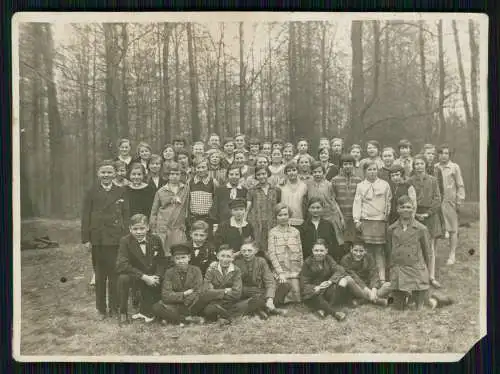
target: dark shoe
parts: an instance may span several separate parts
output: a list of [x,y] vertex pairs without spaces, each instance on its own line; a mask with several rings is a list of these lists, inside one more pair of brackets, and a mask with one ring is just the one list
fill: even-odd
[[217,312],[218,316],[230,321],[231,319],[231,317],[229,313],[226,309],[221,306],[215,303],[214,308]]
[[267,313],[263,311],[260,311],[256,312],[256,315],[262,320],[267,320],[269,317]]
[[130,323],[130,321],[127,314],[123,313],[120,313],[118,321],[120,326],[122,325],[126,325]]
[[333,316],[337,321],[344,321],[346,318],[346,313],[342,312],[335,312],[334,311]]
[[272,315],[276,315],[285,316],[287,315],[287,310],[275,308],[271,310],[268,310],[268,313]]
[[430,297],[437,301],[437,307],[440,308],[447,306],[448,306],[454,303],[454,301],[451,297],[443,295],[435,294],[434,294]]
[[323,310],[317,310],[315,314],[321,319],[323,320],[325,319],[327,315],[326,314]]

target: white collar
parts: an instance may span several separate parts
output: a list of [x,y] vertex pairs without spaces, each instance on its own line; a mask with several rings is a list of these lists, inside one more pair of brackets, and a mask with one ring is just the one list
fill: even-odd
[[242,188],[242,187],[239,183],[237,186],[233,186],[228,182],[226,186],[227,186],[228,189],[232,189],[235,188],[241,190]]
[[112,184],[111,182],[109,186],[105,186],[105,185],[101,183],[101,187],[106,191],[110,191],[112,189],[113,185],[113,182]]
[[246,227],[248,224],[248,223],[244,218],[243,220],[241,224],[242,225],[237,224],[234,217],[231,217],[230,220],[230,225],[231,227],[240,228]]
[[[231,272],[235,271],[235,269],[234,264],[230,264],[227,270],[227,271],[226,275],[227,274]],[[218,271],[222,274],[224,274],[220,265],[220,263],[218,263],[217,266]]]

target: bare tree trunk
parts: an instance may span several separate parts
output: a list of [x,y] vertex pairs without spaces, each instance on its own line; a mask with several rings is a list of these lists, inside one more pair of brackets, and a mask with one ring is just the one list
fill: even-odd
[[116,94],[116,79],[117,75],[116,68],[116,45],[115,26],[111,23],[103,23],[105,42],[105,52],[106,72],[106,76],[105,80],[106,84],[106,119],[108,130],[107,135],[103,144],[105,147],[103,150],[109,158],[113,153],[113,140],[117,139],[118,131],[117,114],[118,104]]
[[96,136],[97,132],[96,119],[96,68],[97,46],[97,34],[95,28],[94,29],[93,55],[92,84],[92,170],[89,172],[92,176],[92,180],[95,181],[96,177],[95,178],[96,164],[96,159],[97,145]]
[[273,61],[272,56],[271,39],[270,34],[271,36],[271,25],[269,25],[269,37],[268,41],[269,63],[269,69],[268,82],[269,98],[268,102],[269,122],[269,133],[272,133],[274,126],[274,115],[273,111],[274,103],[273,80],[273,74],[272,63]]
[[162,94],[163,105],[164,113],[163,111],[162,136],[162,141],[164,144],[171,141],[171,114],[170,95],[169,78],[168,63],[170,55],[169,50],[170,44],[171,28],[168,23],[163,23],[163,34],[162,57],[162,88],[163,96]]
[[439,101],[440,105],[439,110],[439,139],[441,143],[445,142],[447,137],[446,128],[446,124],[444,115],[444,111],[442,103],[444,102],[445,76],[444,58],[443,39],[443,35],[442,20],[439,20],[437,25],[438,33],[438,53],[439,75]]
[[180,67],[179,46],[179,42],[177,30],[176,29],[175,46],[175,127],[177,136],[181,135],[182,130],[181,123],[181,105],[180,98],[181,94],[180,73]]
[[326,55],[325,57],[326,49],[326,24],[324,21],[321,25],[322,32],[321,41],[320,52],[321,74],[321,131],[325,136],[328,132],[327,125],[327,94],[326,90],[327,80],[327,72]]
[[[82,60],[80,68],[80,83],[79,88],[81,100],[81,111],[80,111],[82,134],[82,149],[84,153],[83,157],[80,157],[81,165],[79,185],[83,186],[88,179],[89,174],[89,139],[90,135],[89,122],[89,97],[88,93],[89,77],[89,54],[87,41],[82,46]],[[87,33],[90,31],[86,27],[85,32]]]
[[352,63],[352,83],[350,113],[351,130],[350,133],[349,143],[355,143],[360,142],[363,132],[363,125],[361,115],[361,111],[364,106],[364,87],[363,64],[363,56],[362,35],[363,21],[352,21],[351,28]]
[[478,76],[479,54],[478,40],[475,29],[474,21],[469,20],[469,41],[471,57],[471,70],[470,72],[471,88],[472,120],[469,126],[472,144],[472,157],[470,178],[472,182],[470,190],[470,198],[476,201],[479,199],[479,145],[479,137],[480,119],[479,108],[478,85]]
[[384,42],[384,84],[388,82],[388,68],[390,64],[390,41],[391,43],[390,36],[390,32],[389,28],[390,24],[390,21],[387,21],[385,27],[385,32],[384,30],[385,35]]
[[[38,211],[44,212],[47,210],[45,196],[46,185],[41,182],[40,174],[42,171],[44,147],[43,146],[43,123],[41,95],[43,84],[41,81],[39,76],[35,74],[33,78],[32,93],[31,97],[32,103],[31,121],[33,128],[33,140],[34,164],[35,184],[39,186],[36,190],[35,199],[38,204]],[[32,23],[33,39],[34,39],[32,61],[34,71],[39,72],[40,70],[41,61],[42,33],[42,28],[40,23]]]
[[120,113],[120,121],[121,133],[123,137],[129,137],[129,127],[128,98],[127,71],[128,69],[126,56],[128,48],[128,39],[127,24],[123,23],[121,26],[122,49],[121,52],[122,54],[121,59],[122,63],[121,76],[121,90]]
[[198,110],[198,96],[197,81],[194,51],[193,50],[193,32],[191,23],[187,23],[186,26],[187,32],[188,52],[189,74],[190,89],[191,103],[191,120],[192,140],[195,141],[200,140],[201,136],[201,130],[199,117]]
[[240,117],[240,128],[239,132],[245,133],[245,110],[246,100],[245,89],[246,91],[245,82],[245,77],[246,69],[244,61],[244,26],[243,22],[239,22],[239,42],[240,60],[239,83],[240,105],[239,111]]
[[224,70],[223,69],[224,81],[224,126],[226,134],[230,134],[231,132],[229,118],[229,114],[230,98],[228,94],[227,69],[227,65],[226,56],[224,52],[223,64]]
[[219,41],[218,46],[216,73],[215,89],[214,106],[214,119],[216,132],[221,136],[223,135],[224,131],[224,126],[219,114],[220,108],[219,109],[220,103],[220,71],[221,57],[223,52],[224,30],[224,23],[222,22],[218,25],[220,25],[220,37]]
[[[419,46],[420,68],[420,75],[421,81],[422,91],[424,98],[424,104],[426,112],[430,112],[429,94],[427,86],[426,71],[425,45],[424,30],[424,21],[420,20],[419,23]],[[425,138],[428,143],[432,142],[433,136],[433,128],[434,130],[433,122],[433,118],[430,114],[427,119],[426,130]]]
[[472,119],[472,117],[469,105],[467,94],[467,90],[463,65],[462,56],[458,32],[455,19],[452,22],[452,26],[454,37],[458,66],[461,87],[461,91],[467,123],[468,127]]
[[296,105],[297,99],[297,60],[296,37],[296,22],[289,22],[289,29],[288,53],[289,59],[288,58],[289,81],[289,106],[288,110],[289,114],[289,138],[295,138],[295,130],[297,126],[297,109]]

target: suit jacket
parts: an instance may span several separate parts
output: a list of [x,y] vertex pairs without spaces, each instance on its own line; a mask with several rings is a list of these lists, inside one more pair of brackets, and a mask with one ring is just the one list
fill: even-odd
[[229,221],[222,222],[218,227],[214,237],[215,245],[218,247],[223,244],[227,244],[237,253],[240,249],[244,239],[250,237],[254,238],[254,232],[253,228],[251,224],[247,222],[246,226],[242,227],[241,235],[238,228],[231,226],[231,220],[227,220]]
[[81,238],[83,243],[90,242],[94,245],[111,245],[118,246],[120,238],[127,234],[128,229],[129,209],[129,203],[127,197],[125,188],[112,185],[110,192],[105,191],[101,185],[97,184],[86,193],[83,204],[81,223]]
[[[217,261],[217,257],[216,252],[213,246],[208,241],[204,243],[201,247],[195,248],[191,240],[190,244],[192,251],[190,264],[197,267],[201,270],[203,276],[205,275],[206,271],[210,264]],[[195,253],[196,250],[199,250],[198,254]]]
[[331,222],[323,219],[320,219],[317,230],[311,220],[307,219],[299,228],[301,239],[303,255],[303,258],[306,258],[312,255],[312,249],[314,244],[316,240],[320,238],[324,239],[327,243],[328,249],[329,254],[332,256],[336,255],[335,251],[337,246],[337,240],[333,226]]
[[360,261],[355,261],[351,253],[347,253],[341,260],[340,264],[345,270],[354,280],[361,288],[367,287],[371,288],[376,287],[379,280],[379,277],[375,262],[372,256],[367,253],[364,258]]
[[[239,268],[233,265],[230,268],[228,272],[225,275],[220,271],[219,262],[210,265],[205,275],[203,287],[203,292],[210,295],[212,299],[217,300],[217,299],[222,300],[236,301],[240,299],[242,291],[242,283],[241,272]],[[226,288],[231,288],[230,292],[226,294],[225,291]]]
[[[185,273],[175,266],[166,270],[162,285],[162,294],[161,298],[163,303],[168,304],[183,304],[188,307],[192,306],[198,299],[203,283],[203,278],[200,269],[197,267],[189,264]],[[193,289],[194,292],[190,295],[186,296],[182,293],[189,289]]]
[[144,274],[149,275],[154,275],[163,276],[164,271],[166,266],[165,261],[166,261],[161,239],[157,235],[148,234],[146,237],[146,254],[143,253],[137,240],[130,234],[123,237],[120,242],[116,265],[116,270],[118,274],[126,274],[138,279],[140,279]]
[[233,264],[241,270],[243,289],[243,294],[246,295],[245,289],[255,288],[263,290],[266,298],[274,298],[276,289],[275,281],[272,273],[265,259],[261,257],[255,257],[248,263],[244,258],[238,257]]
[[148,184],[153,188],[155,192],[157,191],[168,182],[160,176],[159,178],[158,185],[157,187],[150,176],[148,179]]
[[319,263],[311,256],[306,259],[299,275],[301,290],[303,299],[308,299],[314,296],[314,287],[320,284],[324,281],[330,280],[336,285],[346,274],[345,270],[339,265],[335,261],[331,256],[327,255],[323,261]]

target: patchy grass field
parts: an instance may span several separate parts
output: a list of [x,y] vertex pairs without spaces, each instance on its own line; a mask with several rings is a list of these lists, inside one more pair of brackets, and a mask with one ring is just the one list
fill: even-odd
[[266,321],[242,316],[229,326],[223,327],[216,325],[178,327],[174,326],[145,325],[138,322],[125,327],[119,327],[115,321],[98,322],[96,318],[94,296],[87,288],[92,271],[90,254],[79,246],[79,223],[75,221],[32,220],[23,223],[23,236],[46,235],[62,244],[59,249],[30,250],[22,252],[22,300],[21,355],[155,355],[212,354],[259,354],[368,353],[426,352],[433,353],[466,353],[479,338],[479,222],[473,222],[466,228],[461,228],[456,265],[450,268],[445,265],[447,250],[442,240],[438,247],[438,278],[445,287],[444,291],[453,297],[458,303],[444,309],[400,312],[367,305],[349,311],[347,320],[341,323],[329,318],[322,321],[317,319],[301,306],[290,307],[289,317],[274,317]]

